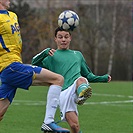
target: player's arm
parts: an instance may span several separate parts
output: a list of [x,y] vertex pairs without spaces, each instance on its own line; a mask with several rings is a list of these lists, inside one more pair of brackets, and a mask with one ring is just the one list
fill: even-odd
[[42,64],[43,59],[47,57],[49,54],[50,48],[46,48],[48,49],[45,49],[41,52],[33,57],[32,60],[32,65],[40,66],[43,67],[43,62]]
[[107,74],[100,76],[98,76],[92,73],[92,72],[88,66],[84,58],[83,56],[83,58],[81,68],[81,75],[87,78],[89,82],[110,82],[111,78],[111,76]]

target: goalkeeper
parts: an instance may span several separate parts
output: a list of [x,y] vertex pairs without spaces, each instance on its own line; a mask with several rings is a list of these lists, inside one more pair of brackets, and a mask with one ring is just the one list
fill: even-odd
[[[90,69],[87,65],[85,60],[81,52],[69,49],[70,44],[72,37],[70,32],[62,29],[58,27],[55,31],[55,41],[57,45],[57,49],[51,49],[49,48],[45,49],[40,53],[33,57],[32,62],[33,66],[34,65],[40,66],[52,71],[53,72],[60,74],[64,77],[64,83],[62,91],[60,95],[60,105],[59,103],[61,114],[61,118],[63,121],[67,121],[70,126],[71,130],[72,133],[83,133],[80,129],[78,118],[78,114],[77,105],[83,105],[86,100],[90,97],[91,97],[92,91],[89,82],[108,82],[111,80],[111,76],[107,74],[102,76],[97,76],[92,73]],[[43,123],[41,129],[45,131],[45,118]]]

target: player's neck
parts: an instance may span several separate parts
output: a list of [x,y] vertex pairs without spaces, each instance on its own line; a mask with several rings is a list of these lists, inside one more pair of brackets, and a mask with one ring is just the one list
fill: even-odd
[[0,5],[0,10],[6,10],[4,7],[3,9]]
[[4,6],[0,4],[0,10],[7,10]]

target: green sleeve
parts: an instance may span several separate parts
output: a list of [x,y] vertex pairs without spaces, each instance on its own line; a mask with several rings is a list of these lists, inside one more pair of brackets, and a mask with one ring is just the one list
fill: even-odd
[[91,82],[108,82],[108,79],[109,75],[107,74],[100,76],[94,75],[93,73],[89,73],[87,76],[88,81]]
[[32,58],[32,63],[31,61],[32,65],[34,65],[38,66],[43,67],[43,63],[42,62],[45,57],[47,57],[50,50],[50,48],[46,48],[48,49],[44,49],[43,51],[36,55]]
[[83,56],[83,58],[81,66],[81,74],[84,78],[85,76],[89,82],[108,82],[108,76],[110,75],[106,74],[101,76],[94,75],[90,69],[87,65],[85,60]]

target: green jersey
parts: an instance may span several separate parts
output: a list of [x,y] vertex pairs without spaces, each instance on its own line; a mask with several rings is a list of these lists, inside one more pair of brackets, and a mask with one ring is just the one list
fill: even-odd
[[55,51],[53,56],[49,56],[48,53],[50,49],[51,48],[48,48],[43,51],[35,56],[32,60],[32,64],[35,65],[40,66],[47,69],[51,71],[59,74],[63,76],[64,77],[64,81],[63,90],[67,89],[67,88],[73,84],[76,79],[82,76],[86,78],[90,82],[107,82],[108,80],[108,74],[101,76],[97,76],[92,73],[90,69],[87,65],[85,60],[81,52],[72,50],[57,50]]

